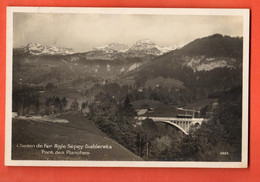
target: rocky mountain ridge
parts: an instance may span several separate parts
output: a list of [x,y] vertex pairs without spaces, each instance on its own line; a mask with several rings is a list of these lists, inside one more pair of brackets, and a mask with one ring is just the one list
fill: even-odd
[[[242,49],[243,38],[224,36],[217,34],[211,36],[200,38],[193,41],[182,47],[160,55],[159,48],[155,44],[148,40],[139,41],[126,51],[124,50],[125,45],[121,43],[115,44],[111,44],[108,46],[103,46],[91,51],[83,53],[55,54],[45,54],[41,55],[35,50],[47,50],[36,44],[25,48],[29,49],[14,50],[14,70],[18,72],[25,70],[40,73],[48,72],[48,74],[59,74],[65,81],[64,72],[68,75],[81,75],[79,76],[90,75],[104,79],[109,78],[114,79],[123,80],[123,83],[133,83],[138,82],[140,86],[150,80],[161,76],[165,78],[173,78],[189,84],[193,82],[199,82],[202,78],[201,74],[209,74],[214,73],[218,69],[228,75],[230,70],[234,70],[235,74],[229,79],[238,80],[235,78],[241,76],[240,72],[242,65]],[[222,77],[216,73],[213,77]],[[28,53],[28,50],[33,51],[33,54]],[[24,76],[26,72],[19,74]],[[29,76],[25,79],[32,79]],[[37,69],[46,71],[36,71]],[[45,79],[44,75],[41,79]],[[202,72],[200,74],[195,72]]]
[[31,43],[14,49],[15,52],[23,53],[40,56],[41,55],[63,55],[80,54],[84,54],[90,59],[97,59],[95,58],[103,59],[101,58],[108,59],[117,59],[117,57],[145,57],[146,55],[155,56],[161,55],[165,53],[173,50],[177,48],[177,46],[159,46],[152,42],[152,41],[145,39],[147,40],[140,40],[130,47],[127,45],[121,42],[115,43],[111,43],[106,45],[95,47],[90,51],[82,52],[78,52],[72,51],[74,50],[70,48],[51,46],[45,46],[41,44],[37,43]]
[[53,46],[45,46],[41,44],[37,43],[30,43],[24,46],[18,47],[20,48],[15,48],[14,51],[26,54],[37,55],[68,55],[76,53],[70,48],[61,47]]

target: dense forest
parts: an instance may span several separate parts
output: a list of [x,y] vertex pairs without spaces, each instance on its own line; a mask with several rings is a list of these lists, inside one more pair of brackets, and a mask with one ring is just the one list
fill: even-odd
[[[190,135],[186,135],[170,126],[156,124],[148,119],[141,124],[135,121],[136,113],[129,101],[129,97],[126,97],[124,103],[119,104],[110,96],[108,94],[102,93],[96,96],[95,101],[90,106],[90,113],[89,118],[95,122],[99,127],[103,131],[118,142],[136,154],[147,160],[184,161],[241,161],[241,155],[241,87],[238,87],[222,93],[219,99],[219,107],[216,108],[214,117],[208,122],[203,124],[200,128],[193,129]],[[225,155],[221,154],[226,151]]]

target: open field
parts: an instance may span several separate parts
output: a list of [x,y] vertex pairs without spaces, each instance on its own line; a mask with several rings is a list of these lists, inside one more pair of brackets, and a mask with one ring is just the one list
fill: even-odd
[[116,142],[106,137],[106,135],[87,120],[79,121],[78,127],[73,127],[77,124],[75,119],[81,119],[75,115],[73,121],[73,114],[69,117],[65,116],[62,117],[69,120],[69,123],[57,124],[47,122],[43,122],[27,119],[13,119],[12,132],[12,159],[17,160],[97,160],[114,161],[112,160],[121,161],[136,161],[143,160]]

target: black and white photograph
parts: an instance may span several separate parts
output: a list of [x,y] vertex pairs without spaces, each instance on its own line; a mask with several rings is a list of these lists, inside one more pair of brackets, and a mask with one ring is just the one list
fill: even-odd
[[5,163],[12,166],[83,166],[138,167],[198,167],[243,168],[247,167],[248,143],[249,25],[249,9],[184,9],[140,8],[78,8],[8,7],[7,22],[6,138]]

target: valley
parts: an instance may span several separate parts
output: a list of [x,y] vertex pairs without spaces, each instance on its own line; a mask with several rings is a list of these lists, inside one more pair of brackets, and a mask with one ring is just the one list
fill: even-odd
[[[76,52],[67,48],[57,48],[34,43],[13,50],[13,112],[17,115],[13,120],[13,145],[15,146],[20,143],[43,143],[48,141],[53,145],[58,142],[65,140],[67,145],[73,141],[79,144],[86,141],[108,142],[116,149],[106,155],[100,152],[90,157],[72,158],[74,160],[126,160],[195,161],[199,160],[206,161],[218,160],[225,161],[239,161],[241,125],[239,129],[241,110],[242,74],[242,60],[243,38],[226,36],[215,34],[210,36],[197,39],[181,47],[158,46],[149,40],[139,40],[131,47],[121,43],[115,43],[93,48],[93,50],[85,52]],[[204,123],[197,129],[193,128],[189,136],[184,135],[181,131],[164,123],[153,123],[148,117],[178,117],[178,115],[207,119],[211,122]],[[20,119],[27,116],[48,116],[69,120],[67,124],[40,123],[32,119]],[[28,159],[23,149],[22,155],[27,159],[71,160],[66,157],[51,158],[34,153]],[[218,156],[223,146],[232,149],[230,156]],[[136,116],[144,116],[148,118],[141,122],[136,120]],[[14,150],[13,157],[19,156],[19,151]],[[203,147],[210,147],[214,149],[209,152]],[[237,129],[233,131],[231,125],[238,125]],[[226,112],[233,113],[231,118]],[[216,137],[219,132],[223,134]],[[226,102],[230,98],[230,103]],[[208,144],[204,146],[203,142]],[[234,98],[231,93],[235,94]]]

